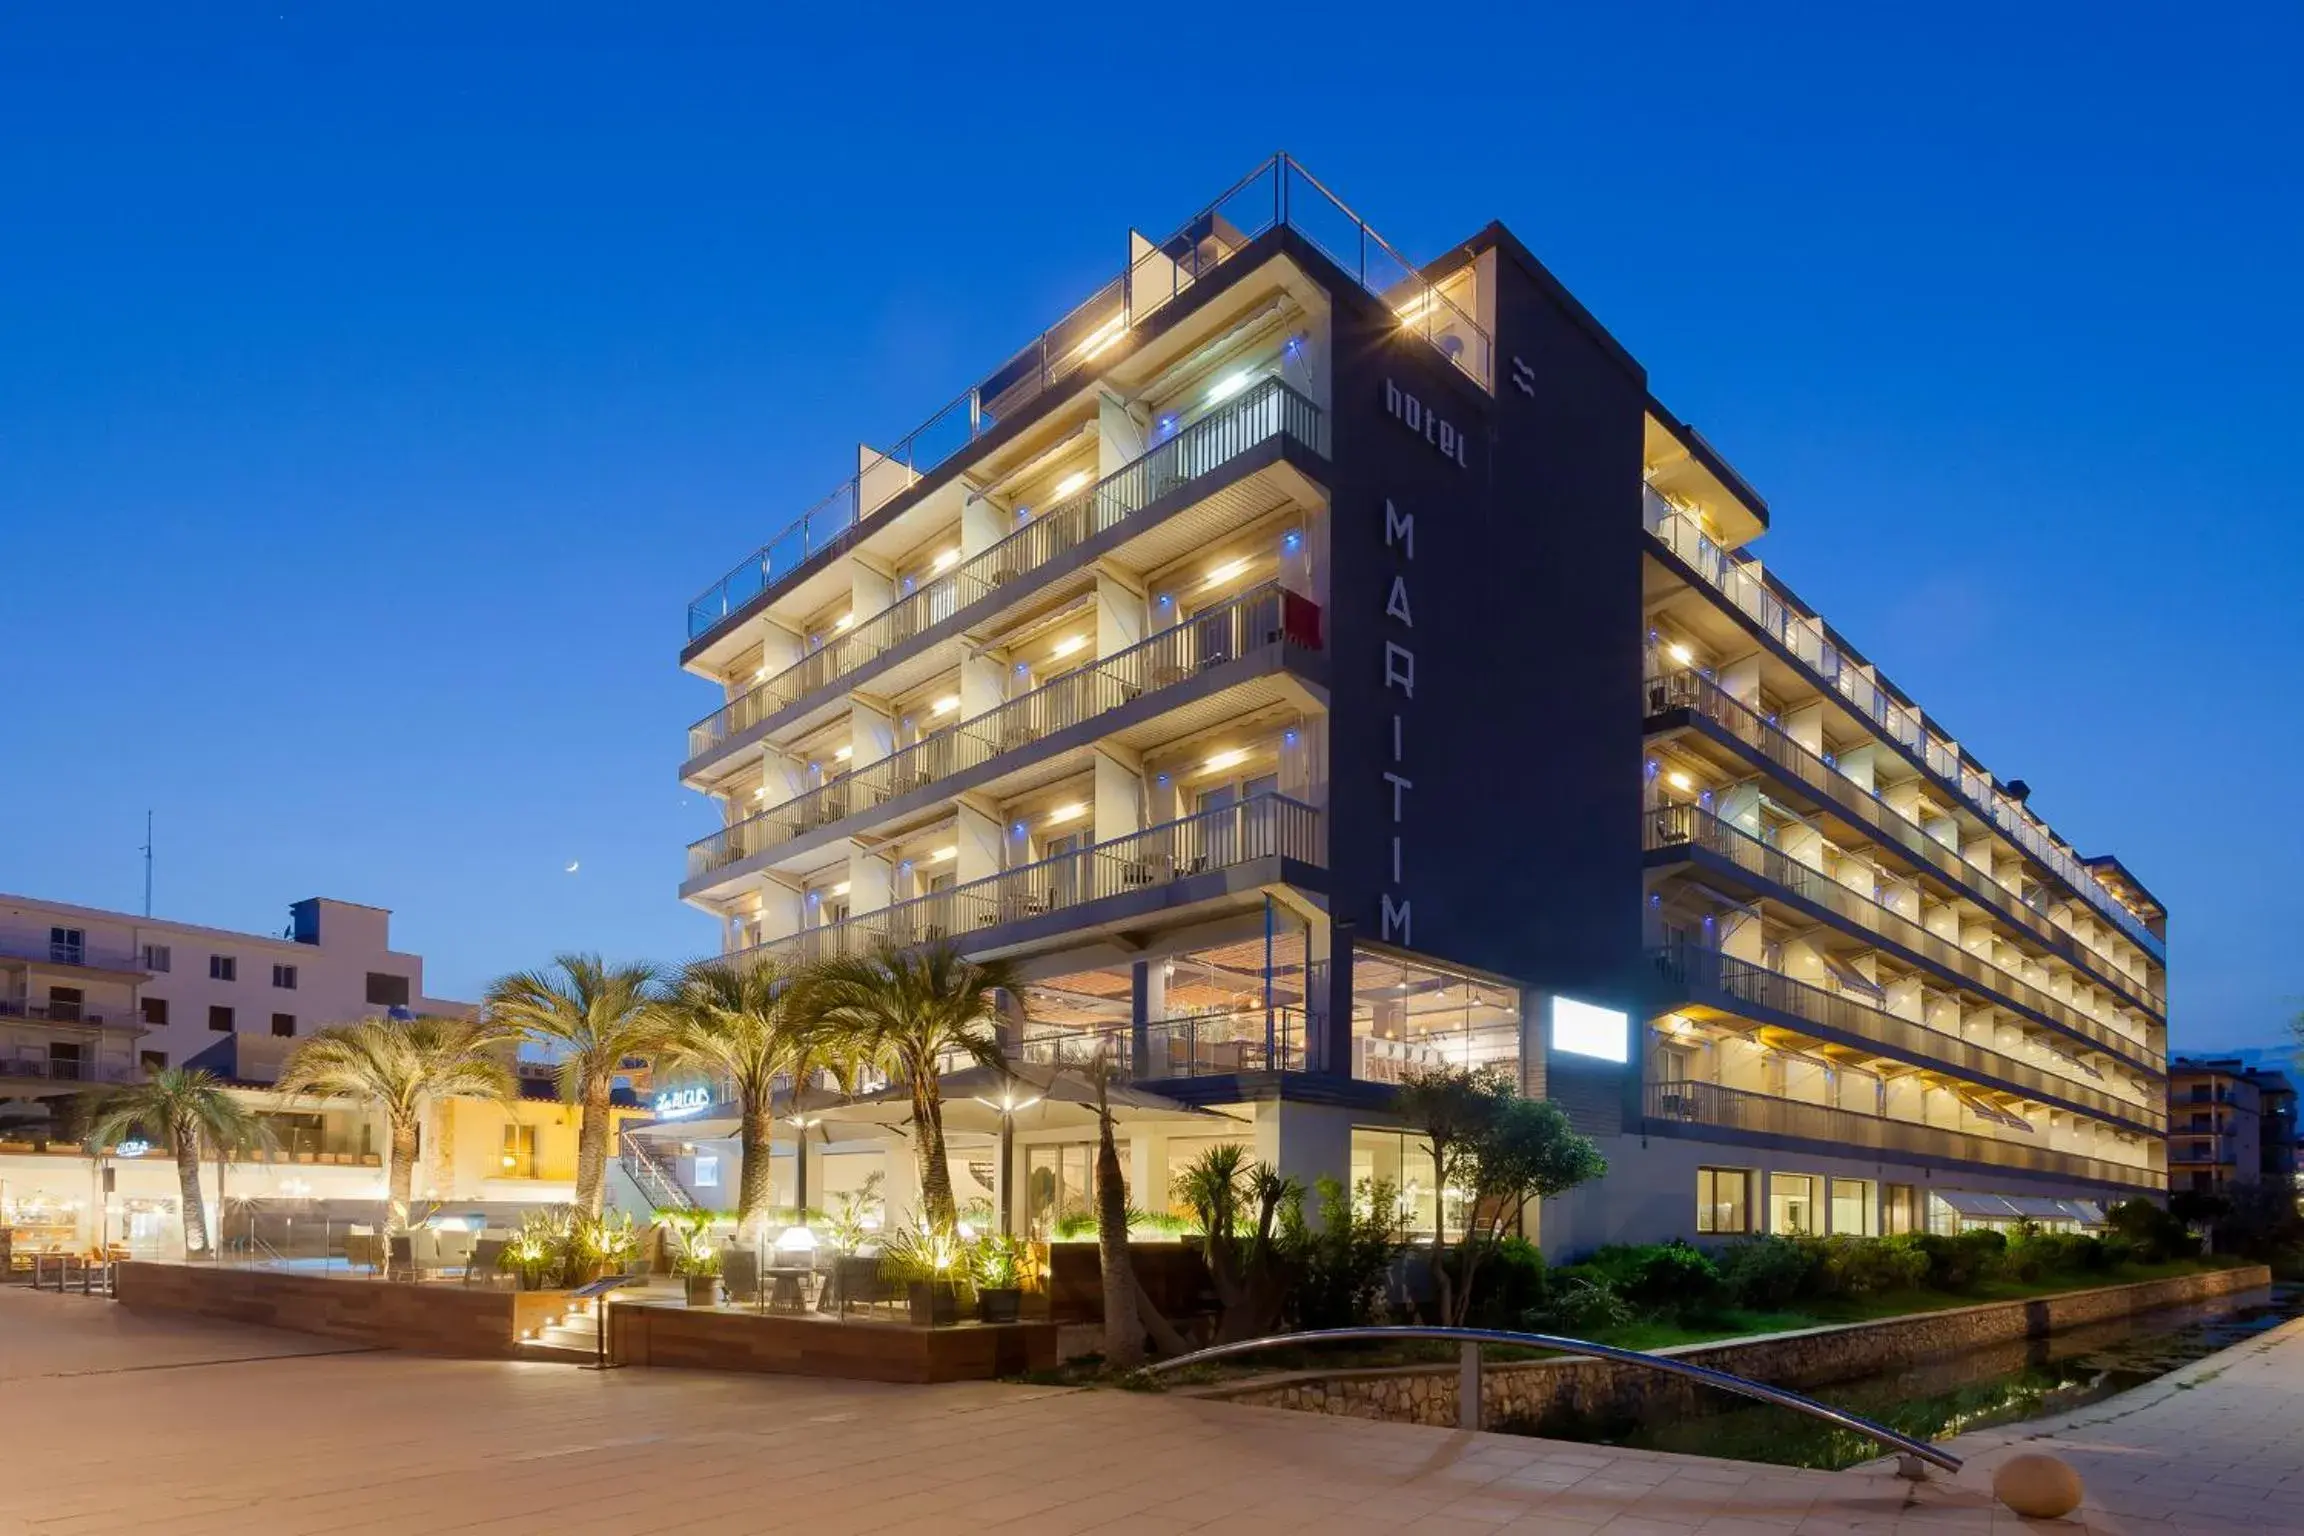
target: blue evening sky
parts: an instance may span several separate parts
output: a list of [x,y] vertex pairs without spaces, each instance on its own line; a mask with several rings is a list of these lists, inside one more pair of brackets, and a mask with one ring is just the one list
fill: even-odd
[[712,944],[712,925],[676,902],[682,847],[713,819],[675,780],[685,725],[713,702],[675,663],[686,599],[843,477],[858,441],[897,438],[1121,266],[1131,224],[1164,234],[1277,147],[1289,148],[1410,255],[1428,258],[1496,216],[1552,265],[1774,505],[1765,556],[2084,851],[2116,850],[2172,907],[2175,1042],[2186,1049],[2272,1040],[2304,991],[2304,815],[2298,808],[2300,318],[2296,8],[2062,6],[1684,7],[1212,8],[390,6],[0,6],[0,61],[0,889],[133,909],[145,808],[159,816],[159,909],[187,920],[269,929],[309,893],[383,904],[449,996],[571,945],[678,960]]

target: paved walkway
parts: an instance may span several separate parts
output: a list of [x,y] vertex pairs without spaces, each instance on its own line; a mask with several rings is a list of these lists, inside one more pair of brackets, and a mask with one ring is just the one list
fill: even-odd
[[[2304,1469],[2304,1324],[2248,1344],[2114,1419],[2114,1403],[2057,1435],[2086,1465],[2109,1509],[2080,1524],[2025,1526],[1983,1496],[1989,1465],[1918,1489],[1881,1471],[1821,1473],[1321,1417],[1166,1396],[983,1384],[919,1389],[740,1375],[447,1361],[356,1351],[293,1335],[127,1315],[100,1300],[0,1291],[0,1532],[66,1536],[105,1532],[760,1532],[855,1536],[868,1532],[1542,1532],[1620,1536],[1772,1536],[1777,1533],[2304,1531],[2290,1468]],[[2215,1435],[2212,1464],[2190,1453],[2199,1434]]]

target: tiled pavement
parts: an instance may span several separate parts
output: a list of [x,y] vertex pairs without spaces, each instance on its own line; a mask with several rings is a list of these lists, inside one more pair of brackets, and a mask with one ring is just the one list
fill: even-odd
[[[1916,1488],[1880,1471],[1821,1473],[1318,1417],[1171,1397],[988,1385],[918,1389],[739,1375],[444,1361],[383,1353],[314,1353],[338,1347],[293,1335],[127,1316],[101,1300],[0,1293],[0,1532],[536,1532],[972,1532],[1606,1532],[1610,1536],[1761,1536],[1765,1533],[2079,1531],[2079,1523],[2026,1525],[1982,1495],[1989,1467]],[[2287,1495],[2304,1473],[2304,1334],[2293,1326],[2209,1363],[2214,1379],[2105,1406],[2058,1433],[2115,1514],[2091,1514],[2086,1529],[2111,1532],[2304,1531]]]

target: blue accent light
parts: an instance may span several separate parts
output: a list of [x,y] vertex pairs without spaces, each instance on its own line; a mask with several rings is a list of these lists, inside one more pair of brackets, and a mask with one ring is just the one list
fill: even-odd
[[1156,775],[1156,783],[1160,785],[1167,785],[1170,781],[1170,776],[1166,773],[1161,773]]
[[1028,664],[1021,661],[1015,664],[1015,672],[1019,675],[1023,675],[1027,673],[1028,669]]
[[1299,549],[1303,542],[1301,533],[1295,530],[1291,530],[1283,536],[1282,547],[1286,550],[1293,551]]
[[1031,511],[1028,505],[1021,505],[1016,508],[1015,517],[1016,521],[1020,523],[1028,519]]
[[1285,745],[1294,746],[1298,740],[1298,734],[1295,730],[1291,729],[1284,732],[1283,740]]
[[1644,767],[1645,776],[1652,779],[1656,777],[1659,771],[1659,762],[1654,759],[1648,759]]
[[912,871],[913,866],[913,861],[907,859],[899,862],[898,870],[900,873]]
[[1156,599],[1157,606],[1164,609],[1172,607],[1175,599],[1172,594],[1162,593]]
[[909,595],[915,591],[915,582],[913,577],[907,575],[902,580],[901,589],[904,594]]
[[1027,831],[1026,823],[1019,821],[1012,825],[1012,831],[1013,835],[1020,837],[1024,836]]
[[1156,432],[1159,439],[1164,440],[1175,433],[1178,428],[1178,416],[1172,412],[1159,417],[1156,426]]

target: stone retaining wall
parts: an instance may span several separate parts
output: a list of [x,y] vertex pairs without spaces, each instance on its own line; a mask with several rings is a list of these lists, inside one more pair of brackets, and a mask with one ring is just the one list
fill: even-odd
[[[2010,1302],[1990,1303],[1871,1322],[1662,1349],[1656,1353],[1794,1390],[1824,1385],[1981,1347],[2046,1336],[2059,1330],[2266,1287],[2272,1278],[2267,1267],[2256,1265]],[[1565,1358],[1487,1366],[1482,1378],[1482,1422],[1512,1421],[1532,1427],[1567,1418],[1633,1418],[1649,1411],[1697,1412],[1709,1389],[1649,1368],[1598,1360]],[[1194,1389],[1194,1394],[1244,1403],[1383,1420],[1450,1426],[1457,1424],[1458,1370],[1453,1362],[1355,1371],[1289,1373]]]

